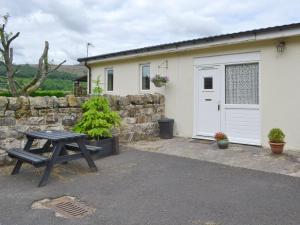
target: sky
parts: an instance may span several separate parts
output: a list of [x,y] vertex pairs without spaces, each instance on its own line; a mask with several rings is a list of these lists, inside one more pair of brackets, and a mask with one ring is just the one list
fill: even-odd
[[49,53],[49,59],[56,63],[66,59],[68,64],[77,64],[76,58],[86,57],[86,43],[91,42],[94,46],[89,48],[89,56],[148,46],[215,35],[266,27],[300,22],[300,0],[195,0],[0,0],[0,16],[9,13],[10,17],[7,27],[8,31],[15,32],[20,31],[20,36],[13,42],[14,52],[14,62],[18,64],[25,63],[37,63],[38,59],[42,52],[45,40],[49,41],[50,46]]

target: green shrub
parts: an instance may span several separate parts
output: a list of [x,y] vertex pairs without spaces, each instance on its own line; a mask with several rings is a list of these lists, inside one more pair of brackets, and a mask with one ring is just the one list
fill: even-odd
[[111,110],[108,100],[103,96],[101,96],[102,92],[102,88],[100,87],[99,78],[96,83],[96,86],[93,91],[96,96],[91,97],[89,100],[82,104],[83,114],[82,118],[75,126],[73,130],[76,132],[87,134],[91,138],[98,140],[102,138],[112,137],[112,127],[117,127],[121,124],[121,119],[118,113]]
[[94,96],[87,101],[82,105],[83,113],[82,119],[75,125],[74,130],[75,132],[84,133],[88,135],[90,139],[91,138],[99,140],[99,139],[108,137],[112,137],[112,128],[120,125],[121,120],[119,114],[116,112],[111,111],[110,106],[108,101],[105,97],[101,96]]
[[269,141],[275,143],[283,143],[284,141],[285,135],[281,129],[279,128],[275,128],[271,129],[268,135]]

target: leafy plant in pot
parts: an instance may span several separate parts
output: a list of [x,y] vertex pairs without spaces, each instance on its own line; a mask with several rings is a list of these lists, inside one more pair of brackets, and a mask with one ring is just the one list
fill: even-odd
[[164,86],[168,83],[169,79],[167,76],[162,76],[157,74],[156,76],[151,79],[152,82],[156,87],[160,87]]
[[221,132],[217,132],[214,137],[216,141],[219,148],[222,149],[227,149],[229,145],[229,141],[227,136],[226,134]]
[[107,155],[112,154],[119,154],[118,138],[112,135],[112,128],[120,126],[121,119],[118,113],[111,110],[108,100],[102,94],[103,91],[100,85],[99,77],[96,82],[96,86],[93,91],[94,95],[90,99],[83,103],[81,107],[83,111],[82,117],[75,126],[73,130],[76,132],[87,134],[88,139],[86,144],[96,146],[102,147],[103,152],[107,152]]
[[280,154],[284,151],[283,150],[285,143],[284,138],[285,140],[285,135],[281,129],[279,128],[275,128],[271,129],[268,135],[269,140],[269,144],[273,153],[276,154]]

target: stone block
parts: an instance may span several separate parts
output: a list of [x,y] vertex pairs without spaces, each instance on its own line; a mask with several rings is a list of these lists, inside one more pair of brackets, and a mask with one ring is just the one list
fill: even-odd
[[2,117],[4,118],[0,118],[0,126],[14,126],[16,123],[16,119],[13,117]]
[[48,123],[54,123],[58,121],[58,117],[57,114],[53,113],[48,113],[50,114],[47,114],[45,118],[47,124]]
[[65,115],[63,119],[62,117],[62,125],[65,126],[74,126],[76,122],[76,118],[77,120],[76,116],[72,115],[66,115],[66,117]]
[[51,97],[46,96],[44,97],[30,97],[29,99],[31,108],[38,109],[53,108],[53,98]]
[[45,124],[45,121],[44,117],[29,117],[27,120],[27,124],[32,125],[41,125]]
[[64,108],[68,107],[68,102],[66,97],[61,97],[57,98],[58,107],[60,108]]
[[0,97],[0,109],[1,111],[5,111],[7,109],[8,101],[7,97],[1,96]]
[[27,117],[31,115],[31,110],[29,109],[24,109],[22,108],[18,110],[15,112],[15,117],[19,119],[20,118],[22,118]]
[[20,109],[26,110],[30,109],[30,102],[28,97],[24,96],[20,96],[18,101],[20,101],[21,105]]
[[79,102],[78,102],[76,97],[73,95],[68,95],[66,96],[68,104],[70,107],[79,107]]
[[123,117],[123,122],[129,124],[135,124],[137,122],[137,118],[133,117],[125,117],[124,119]]
[[22,100],[21,98],[17,97],[9,97],[7,98],[8,100],[8,105],[7,109],[9,110],[13,110],[15,111],[21,108]]
[[7,150],[13,148],[21,148],[22,146],[22,141],[20,140],[18,140],[14,138],[7,138],[3,140],[0,140],[0,142],[1,148]]
[[12,117],[16,116],[15,115],[15,111],[13,110],[6,110],[5,112],[5,116]]
[[50,96],[53,108],[57,108],[58,106],[58,98],[55,96],[51,96],[51,98]]
[[128,98],[123,96],[122,95],[119,99],[118,105],[119,105],[121,109],[126,106],[130,104],[130,102]]

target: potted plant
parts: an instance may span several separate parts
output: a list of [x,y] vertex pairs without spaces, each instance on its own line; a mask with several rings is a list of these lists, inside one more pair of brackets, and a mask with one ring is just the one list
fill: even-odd
[[102,147],[103,152],[107,155],[112,154],[118,154],[119,150],[118,143],[118,138],[112,135],[112,128],[120,126],[121,119],[118,113],[111,110],[108,100],[102,95],[103,89],[100,87],[99,78],[96,82],[96,86],[93,91],[95,95],[81,105],[83,112],[82,118],[78,121],[73,130],[76,132],[87,134],[88,138],[86,142],[87,145],[90,145]]
[[161,87],[166,85],[167,84],[169,80],[167,76],[162,76],[157,74],[156,76],[151,79],[152,83],[157,87]]
[[227,149],[229,145],[229,141],[226,134],[221,132],[217,132],[214,137],[216,141],[219,148],[222,149]]
[[279,128],[275,128],[271,129],[268,135],[269,140],[269,144],[271,149],[274,154],[280,154],[284,151],[283,150],[285,144],[285,140],[284,142],[285,135],[281,129]]

